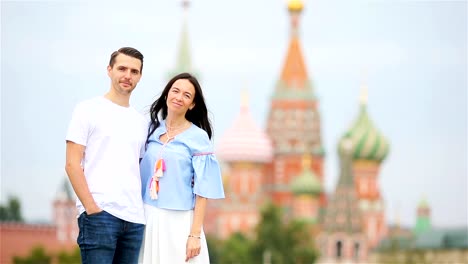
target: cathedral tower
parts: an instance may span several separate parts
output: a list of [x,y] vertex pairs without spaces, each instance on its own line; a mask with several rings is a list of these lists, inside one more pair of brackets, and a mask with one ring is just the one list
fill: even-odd
[[305,154],[311,156],[310,168],[317,176],[323,186],[323,159],[324,153],[322,144],[318,104],[312,83],[308,77],[307,70],[302,52],[299,31],[299,21],[303,6],[303,2],[299,0],[292,0],[287,3],[290,16],[290,36],[288,49],[280,77],[275,86],[271,101],[267,124],[267,132],[272,141],[274,150],[274,158],[270,168],[271,172],[265,183],[265,188],[275,204],[282,206],[287,214],[292,211],[292,193],[289,187],[294,177],[300,174],[302,170],[301,160]]
[[368,244],[371,248],[377,245],[382,238],[386,236],[387,232],[387,225],[385,219],[385,211],[383,198],[382,198],[378,182],[378,177],[380,169],[380,165],[386,157],[389,151],[389,145],[387,140],[374,125],[369,116],[367,110],[367,88],[363,87],[360,101],[360,110],[357,118],[348,131],[342,137],[341,142],[346,141],[352,142],[352,147],[351,151],[353,162],[353,171],[355,182],[355,186],[359,202],[359,206],[363,215],[363,226],[368,239]]
[[416,224],[413,231],[416,235],[418,235],[427,231],[431,229],[430,208],[428,202],[424,199],[420,201],[420,202],[417,209],[417,219]]
[[170,79],[174,76],[178,74],[183,72],[187,72],[192,74],[198,78],[198,74],[194,70],[192,64],[192,58],[190,50],[190,43],[188,29],[188,11],[190,4],[190,0],[182,0],[183,16],[183,23],[182,27],[180,40],[178,48],[175,67],[169,73],[168,79]]
[[263,189],[263,183],[266,172],[266,164],[270,163],[272,158],[272,147],[271,142],[267,135],[256,123],[252,117],[248,105],[247,95],[244,94],[241,107],[240,112],[230,128],[226,132],[220,140],[216,153],[218,158],[224,162],[223,171],[223,178],[225,189],[225,199],[217,204],[219,205],[218,212],[217,228],[216,233],[218,237],[225,238],[237,231],[246,234],[252,234],[253,229],[259,221],[260,208],[264,202],[265,197]]
[[61,242],[66,243],[75,242],[78,236],[77,214],[75,199],[70,187],[68,178],[65,178],[61,187],[58,191],[57,195],[53,202],[53,221],[57,228],[57,240]]
[[337,186],[326,207],[326,211],[324,216],[321,233],[318,237],[318,243],[321,253],[321,257],[318,263],[361,263],[367,259],[368,249],[367,241],[365,233],[363,229],[363,218],[359,207],[358,198],[356,192],[352,166],[352,156],[353,142],[349,139],[339,142],[340,174]]

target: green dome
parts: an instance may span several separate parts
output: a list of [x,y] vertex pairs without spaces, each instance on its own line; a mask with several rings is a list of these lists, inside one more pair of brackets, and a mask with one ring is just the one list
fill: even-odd
[[343,153],[345,140],[350,140],[352,148],[351,151],[354,160],[369,160],[381,162],[385,159],[389,151],[389,144],[385,137],[379,132],[370,119],[367,112],[366,105],[362,103],[359,115],[356,121],[340,140],[338,148],[339,148],[339,153]]
[[317,176],[309,169],[304,169],[304,171],[292,181],[291,185],[291,189],[294,194],[299,195],[303,194],[316,195],[322,192],[322,187],[320,181],[319,181]]

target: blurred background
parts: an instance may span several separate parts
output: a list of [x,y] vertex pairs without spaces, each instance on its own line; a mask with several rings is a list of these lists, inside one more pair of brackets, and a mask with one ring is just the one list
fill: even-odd
[[106,69],[110,54],[122,46],[133,46],[145,55],[143,77],[132,96],[131,104],[144,114],[170,77],[181,71],[193,72],[200,79],[214,125],[214,144],[222,167],[227,200],[210,202],[205,229],[209,236],[211,263],[337,263],[341,261],[368,263],[437,262],[441,260],[454,263],[468,262],[467,199],[467,1],[289,1],[279,0],[193,1],[1,1],[1,140],[0,225],[1,263],[27,263],[34,258],[55,263],[77,263],[74,195],[64,171],[66,131],[74,105],[81,100],[104,94],[110,88]]

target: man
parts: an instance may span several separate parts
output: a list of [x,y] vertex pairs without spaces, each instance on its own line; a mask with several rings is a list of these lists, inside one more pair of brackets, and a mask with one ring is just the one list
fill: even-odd
[[141,179],[139,173],[139,159],[143,153],[147,132],[147,123],[144,117],[129,105],[130,96],[142,76],[143,56],[138,50],[128,47],[124,47],[115,52],[111,56],[107,71],[111,81],[110,90],[104,95],[81,102],[75,107],[66,138],[66,171],[77,196],[79,235],[77,241],[80,247],[83,264],[112,263],[137,263],[145,223],[143,204],[141,196]]

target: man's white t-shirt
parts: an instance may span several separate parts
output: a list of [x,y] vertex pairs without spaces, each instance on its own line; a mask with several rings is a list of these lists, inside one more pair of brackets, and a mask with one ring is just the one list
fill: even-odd
[[[143,204],[141,194],[141,182],[139,166],[139,160],[143,155],[147,133],[147,120],[137,111],[131,107],[123,107],[114,103],[106,98],[101,96],[81,102],[75,107],[66,138],[66,140],[85,146],[85,151],[82,164],[87,183],[90,191],[99,207],[109,213],[125,221],[144,224],[145,220]],[[80,214],[86,211],[78,198],[77,207]]]

